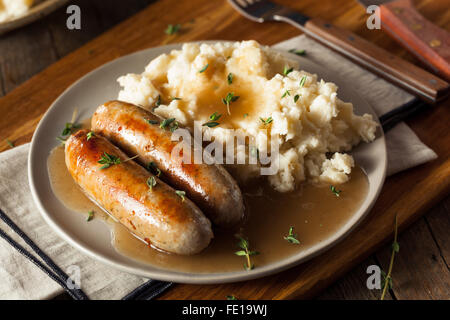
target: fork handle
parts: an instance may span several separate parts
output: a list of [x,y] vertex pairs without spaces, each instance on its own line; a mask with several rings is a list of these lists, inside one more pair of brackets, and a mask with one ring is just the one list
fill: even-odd
[[366,68],[370,71],[416,95],[423,100],[433,103],[446,97],[450,92],[450,86],[447,82],[432,74],[394,55],[349,31],[335,26],[319,18],[313,18],[309,20],[304,24],[296,22],[292,17],[288,18],[279,17],[279,19],[289,23],[299,28],[309,36],[343,55]]

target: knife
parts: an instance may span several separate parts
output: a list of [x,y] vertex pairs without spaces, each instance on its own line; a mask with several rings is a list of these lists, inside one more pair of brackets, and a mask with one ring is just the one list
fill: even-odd
[[426,102],[434,103],[447,97],[450,92],[450,84],[431,73],[404,60],[349,31],[333,25],[319,18],[311,18],[289,8],[267,0],[228,0],[230,4],[244,16],[254,21],[261,23],[268,21],[276,21],[288,23],[303,31],[306,35],[325,45],[364,67],[370,71],[410,92]]
[[[428,66],[439,75],[445,79],[450,80],[450,33],[429,21],[420,14],[415,8],[411,0],[357,0],[362,4],[367,7],[371,5],[378,5],[380,16],[382,29]],[[450,9],[447,6],[446,10]]]

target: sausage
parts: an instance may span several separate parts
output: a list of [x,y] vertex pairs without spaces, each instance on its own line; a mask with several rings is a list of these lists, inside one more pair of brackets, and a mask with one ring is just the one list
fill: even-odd
[[[210,222],[195,204],[186,197],[180,197],[173,188],[163,182],[132,160],[127,160],[127,156],[118,148],[103,137],[95,135],[88,139],[86,130],[81,130],[70,136],[65,145],[65,160],[68,170],[76,182],[87,195],[94,200],[133,233],[150,245],[168,252],[186,255],[198,253],[208,246],[213,236]],[[106,153],[120,158],[120,163],[103,169],[99,161]],[[156,185],[150,188],[147,182],[150,177],[155,177]]]
[[238,225],[244,219],[244,204],[241,192],[236,182],[222,165],[192,164],[182,163],[171,158],[171,152],[178,142],[171,140],[171,131],[160,127],[161,118],[153,113],[131,104],[119,101],[110,101],[98,107],[92,118],[92,130],[104,136],[130,155],[139,155],[138,161],[145,166],[152,162],[162,171],[161,179],[176,188],[184,190],[190,199],[195,202],[210,220],[217,226],[228,228]]

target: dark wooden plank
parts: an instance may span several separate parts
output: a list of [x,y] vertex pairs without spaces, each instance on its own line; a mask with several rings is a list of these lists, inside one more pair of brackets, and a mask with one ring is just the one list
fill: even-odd
[[[426,223],[424,218],[422,218],[410,228],[401,234],[398,241],[400,245],[400,250],[395,259],[392,276],[393,276],[393,291],[397,299],[401,300],[436,299],[448,299],[450,296],[450,273],[448,268],[441,256],[438,248]],[[383,269],[387,271],[391,254],[391,246],[387,245],[381,250],[376,255]]]
[[35,74],[41,71],[57,59],[55,51],[53,50],[51,38],[44,21],[40,21],[28,26],[9,33],[0,38],[0,72],[2,76],[2,87],[6,93],[12,90],[20,84],[28,79]]
[[447,268],[450,268],[450,195],[444,201],[434,208],[425,216],[425,220],[430,228],[433,238],[436,243],[441,257],[446,264]]

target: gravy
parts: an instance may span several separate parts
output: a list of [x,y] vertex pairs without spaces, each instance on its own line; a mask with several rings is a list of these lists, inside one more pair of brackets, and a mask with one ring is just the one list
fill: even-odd
[[[161,252],[150,247],[136,238],[124,227],[116,222],[86,197],[74,182],[65,165],[64,147],[57,147],[51,153],[48,159],[48,168],[53,190],[58,199],[70,209],[87,215],[88,211],[95,210],[95,218],[105,219],[111,227],[113,244],[117,251],[126,256],[160,268],[184,272],[207,273],[217,273],[243,270],[244,257],[235,256],[234,252],[240,250],[237,246],[237,240],[234,235],[237,231],[249,240],[251,250],[260,251],[259,255],[251,256],[256,268],[281,260],[309,248],[331,236],[353,216],[365,198],[368,190],[368,179],[359,167],[355,167],[348,183],[336,187],[341,191],[339,198],[332,193],[329,185],[319,186],[305,183],[295,192],[282,194],[274,191],[267,185],[258,184],[242,189],[249,216],[243,227],[233,232],[214,231],[215,237],[208,248],[198,255],[184,256]],[[291,225],[295,228],[294,233],[298,234],[299,245],[291,244],[282,237],[287,235]]]

